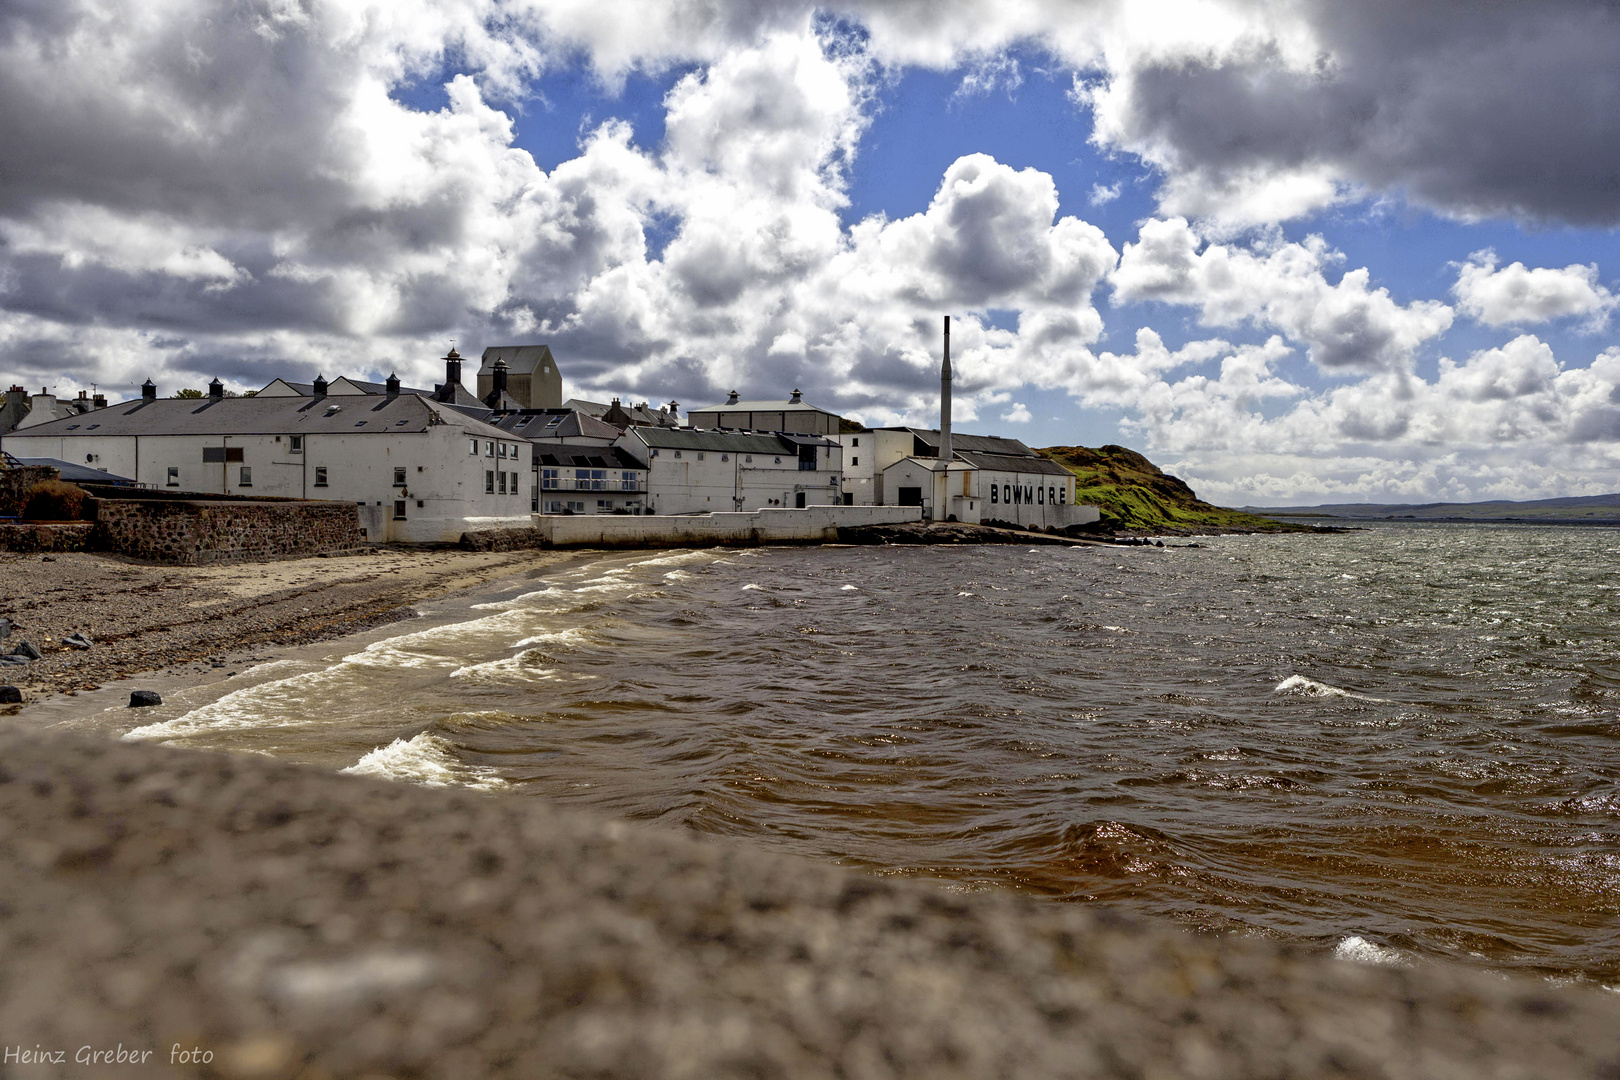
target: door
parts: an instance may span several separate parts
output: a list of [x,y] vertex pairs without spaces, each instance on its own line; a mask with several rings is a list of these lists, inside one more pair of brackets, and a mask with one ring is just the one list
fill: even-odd
[[922,507],[922,490],[921,486],[913,487],[898,487],[898,505]]
[[806,507],[806,493],[800,492],[795,495],[795,507],[802,509]]

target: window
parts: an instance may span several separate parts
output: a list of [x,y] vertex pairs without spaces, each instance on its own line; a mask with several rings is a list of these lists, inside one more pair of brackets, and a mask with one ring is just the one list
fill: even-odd
[[508,456],[507,451],[508,449],[507,444],[501,443],[503,444],[498,444],[497,456],[502,459],[506,458]]
[[400,520],[406,520],[407,514],[407,504],[405,500],[395,500],[393,506],[393,519],[397,521]]
[[774,458],[774,464],[781,464],[782,458],[778,456]]
[[682,451],[676,450],[673,455],[676,459],[680,459],[682,456]]
[[578,513],[583,513],[585,510],[585,503],[582,501],[569,501],[566,505],[568,510]]
[[251,468],[247,466],[240,467],[239,487],[248,487],[252,486],[252,479]]
[[492,470],[486,470],[485,476],[486,488],[485,486],[486,493],[492,494],[495,493],[495,472]]
[[469,454],[473,456],[477,455],[479,451],[479,441],[473,438],[469,443]]
[[289,437],[290,449],[290,453],[303,453],[303,435],[293,435]]
[[406,481],[407,471],[405,467],[395,467],[393,470],[393,486],[402,487],[406,485]]
[[179,467],[167,467],[167,473],[166,486],[179,486]]
[[626,470],[621,473],[621,490],[633,491],[638,489],[637,477],[635,472]]
[[492,442],[485,442],[485,456],[492,458],[495,456],[494,443]]
[[498,474],[498,493],[503,495],[507,494],[508,482],[508,473],[501,470]]
[[851,442],[852,447],[858,448],[860,444],[859,437],[854,437]]
[[315,468],[314,487],[324,487],[328,486],[328,467],[321,466]]
[[999,503],[999,487],[993,484],[989,486],[990,496],[990,501],[993,505]]
[[705,456],[703,452],[697,452],[697,460],[701,461],[705,459]]
[[854,467],[859,465],[859,456],[854,456],[851,460],[851,466]]
[[798,449],[799,471],[814,471],[817,467],[817,448],[813,445],[801,445]]
[[745,463],[753,463],[753,455],[745,455]]
[[604,513],[611,512],[613,508],[612,500],[608,499],[602,499],[597,501],[597,513]]
[[576,480],[575,487],[579,490],[608,490],[607,469],[575,469]]
[[515,495],[519,493],[519,474],[515,472],[509,473],[509,487],[510,493]]
[[542,481],[541,485],[543,489],[554,490],[560,488],[559,475],[560,470],[553,468],[541,470]]
[[720,461],[724,462],[729,462],[729,454],[722,453]]
[[654,458],[659,456],[659,450],[656,448],[651,448],[649,456]]

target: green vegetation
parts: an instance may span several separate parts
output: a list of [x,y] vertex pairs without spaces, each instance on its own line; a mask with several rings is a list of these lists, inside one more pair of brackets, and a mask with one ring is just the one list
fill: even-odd
[[1036,452],[1068,468],[1077,478],[1076,502],[1098,506],[1101,515],[1100,530],[1140,533],[1183,534],[1202,532],[1284,532],[1311,531],[1309,526],[1281,522],[1203,502],[1183,481],[1162,471],[1144,456],[1119,445],[1108,445],[1096,449],[1081,447],[1049,447]]

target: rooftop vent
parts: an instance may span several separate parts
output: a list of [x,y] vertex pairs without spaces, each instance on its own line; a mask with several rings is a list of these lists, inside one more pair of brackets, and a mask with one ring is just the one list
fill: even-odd
[[789,404],[802,404],[802,392],[798,389],[794,389],[791,394]]
[[738,403],[740,399],[738,391],[734,390],[729,393],[729,395],[726,404],[730,405],[734,405]]
[[220,380],[216,377],[209,382],[208,390],[210,399],[217,401],[222,400],[224,396],[224,387]]

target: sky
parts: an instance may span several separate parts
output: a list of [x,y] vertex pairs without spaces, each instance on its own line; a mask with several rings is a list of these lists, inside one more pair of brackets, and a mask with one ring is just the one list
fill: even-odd
[[1609,3],[1502,2],[1468,8],[1425,0],[852,0],[824,5],[762,0],[9,0],[0,16],[0,380],[126,398],[148,377],[166,394],[218,378],[235,391],[324,373],[434,385],[451,342],[469,357],[494,344],[550,344],[571,396],[703,405],[803,391],[807,400],[870,424],[937,424],[942,315],[951,315],[956,428],[1044,445],[1124,443],[1226,505],[1535,498],[1620,491],[1620,257],[1620,11]]

